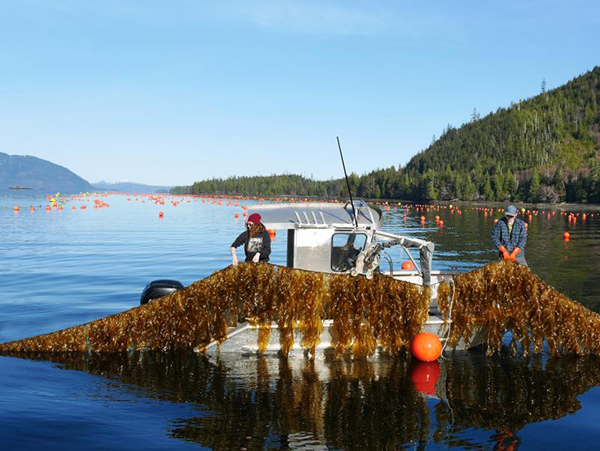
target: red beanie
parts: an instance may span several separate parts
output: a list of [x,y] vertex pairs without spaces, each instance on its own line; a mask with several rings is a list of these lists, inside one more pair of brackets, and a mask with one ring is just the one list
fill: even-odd
[[253,213],[248,217],[247,222],[251,222],[256,224],[261,222],[261,215],[257,213]]

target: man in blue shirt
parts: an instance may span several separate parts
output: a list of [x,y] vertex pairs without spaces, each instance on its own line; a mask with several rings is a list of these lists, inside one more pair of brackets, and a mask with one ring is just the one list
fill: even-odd
[[498,249],[502,259],[515,261],[523,265],[527,266],[524,254],[527,236],[525,222],[517,218],[518,211],[515,205],[509,205],[505,210],[505,217],[499,220],[493,227],[491,237],[493,243]]

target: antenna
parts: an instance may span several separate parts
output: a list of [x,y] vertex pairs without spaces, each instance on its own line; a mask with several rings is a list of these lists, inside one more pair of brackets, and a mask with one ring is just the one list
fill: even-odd
[[350,201],[352,208],[354,222],[356,227],[358,227],[358,222],[354,205],[351,191],[349,181],[347,174],[345,165],[341,146],[340,142],[339,137],[336,137],[339,150],[342,163],[345,177],[349,194]]

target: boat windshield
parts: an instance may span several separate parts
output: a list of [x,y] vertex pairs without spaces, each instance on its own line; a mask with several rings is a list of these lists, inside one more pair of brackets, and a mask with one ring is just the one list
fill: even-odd
[[347,271],[353,268],[359,253],[365,249],[367,241],[367,235],[363,233],[335,233],[332,238],[331,265],[331,269],[336,272],[342,272]]

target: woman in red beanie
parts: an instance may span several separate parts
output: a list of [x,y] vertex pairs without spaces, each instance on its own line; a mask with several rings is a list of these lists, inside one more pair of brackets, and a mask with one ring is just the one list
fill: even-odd
[[257,213],[253,213],[248,218],[246,224],[246,230],[238,236],[232,244],[230,249],[232,256],[232,261],[233,265],[237,265],[238,261],[236,253],[236,248],[243,244],[246,257],[245,262],[268,262],[271,251],[271,240],[269,235],[261,221],[261,216]]

